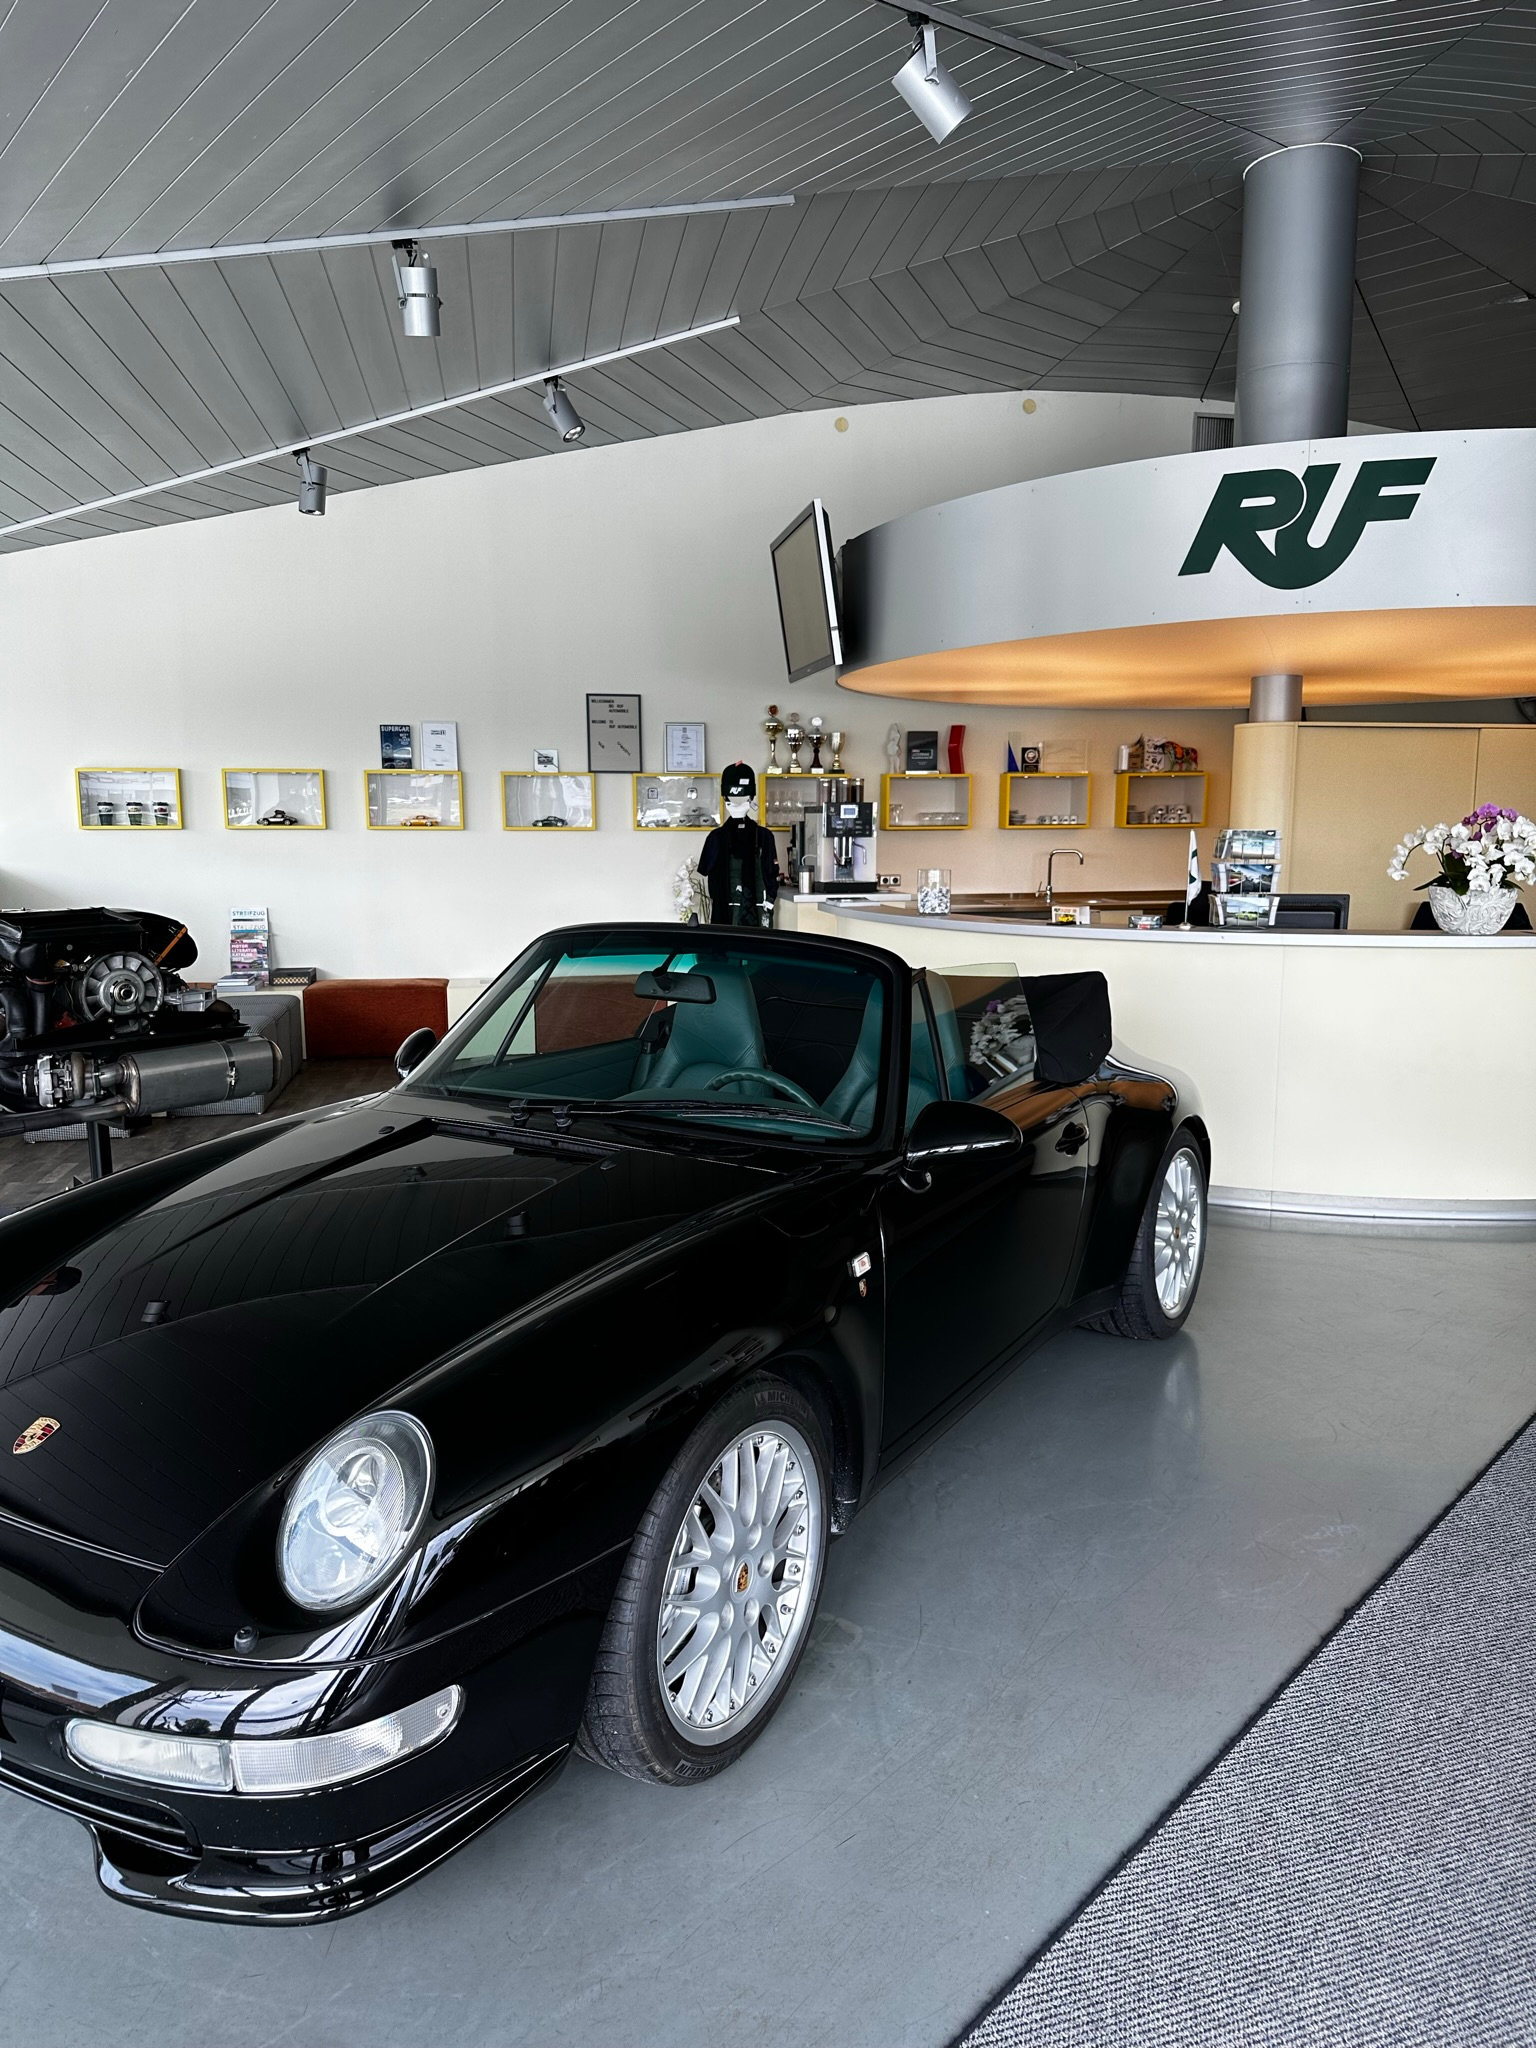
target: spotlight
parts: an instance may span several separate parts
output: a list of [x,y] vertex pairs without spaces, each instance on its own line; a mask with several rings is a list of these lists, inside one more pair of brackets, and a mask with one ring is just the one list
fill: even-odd
[[544,408],[562,441],[569,444],[578,441],[585,432],[585,425],[567,395],[558,377],[545,378]]
[[891,82],[936,141],[941,144],[972,111],[968,100],[937,57],[935,26],[917,13],[907,17],[916,32],[912,54]]
[[392,260],[397,288],[398,302],[403,314],[404,332],[407,338],[434,338],[440,334],[439,310],[441,302],[437,292],[437,275],[435,267],[425,260],[414,240],[404,240],[392,244]]
[[324,515],[326,503],[327,471],[325,467],[314,462],[308,448],[297,451],[296,458],[300,471],[299,509],[302,514]]

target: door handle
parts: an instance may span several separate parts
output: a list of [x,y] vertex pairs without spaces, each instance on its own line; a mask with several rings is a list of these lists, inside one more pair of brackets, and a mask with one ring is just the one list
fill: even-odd
[[1073,1156],[1089,1142],[1089,1133],[1085,1125],[1074,1121],[1066,1125],[1057,1139],[1054,1150]]

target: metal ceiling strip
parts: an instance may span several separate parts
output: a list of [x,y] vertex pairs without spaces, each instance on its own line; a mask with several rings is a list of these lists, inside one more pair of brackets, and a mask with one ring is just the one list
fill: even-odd
[[366,232],[178,249],[0,267],[0,284],[98,272],[163,268],[180,265],[374,246],[409,240],[425,242],[563,228],[794,206],[793,193],[753,197],[644,206],[426,227],[400,226]]
[[880,0],[880,4],[921,15],[925,19],[966,37],[1025,57],[1037,63],[1068,73],[1079,69],[1075,59],[1047,49],[1028,40],[975,21],[946,7],[922,4],[922,0]]
[[19,532],[119,506],[296,453],[301,449],[326,446],[539,383],[549,376],[568,378],[589,370],[738,326],[738,316],[733,316],[679,333],[669,334],[577,362],[555,365],[497,385],[455,395],[393,415],[291,440],[266,450],[180,476],[168,478],[0,527],[0,539]]

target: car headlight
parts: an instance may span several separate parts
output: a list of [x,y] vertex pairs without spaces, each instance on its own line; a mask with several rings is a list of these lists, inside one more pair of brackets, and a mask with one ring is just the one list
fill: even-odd
[[277,1546],[279,1576],[288,1598],[307,1610],[324,1612],[360,1602],[389,1576],[414,1540],[431,1497],[434,1460],[430,1437],[420,1422],[402,1411],[384,1410],[367,1416],[338,1433],[311,1458],[294,1484],[282,1519]]

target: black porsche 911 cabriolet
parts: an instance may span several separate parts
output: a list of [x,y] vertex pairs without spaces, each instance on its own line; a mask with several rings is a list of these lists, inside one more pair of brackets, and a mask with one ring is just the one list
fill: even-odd
[[750,931],[635,925],[558,930],[529,947],[448,1035],[407,1040],[394,1092],[256,1126],[38,1204],[0,1227],[0,1785],[79,1817],[92,1831],[100,1882],[120,1900],[208,1918],[305,1923],[363,1906],[418,1876],[548,1778],[571,1753],[670,1786],[717,1773],[763,1731],[805,1650],[829,1544],[891,1469],[1038,1342],[1076,1322],[1142,1339],[1169,1336],[1189,1313],[1204,1253],[1208,1138],[1187,1081],[1114,1055],[1102,976],[916,971],[877,947]]

